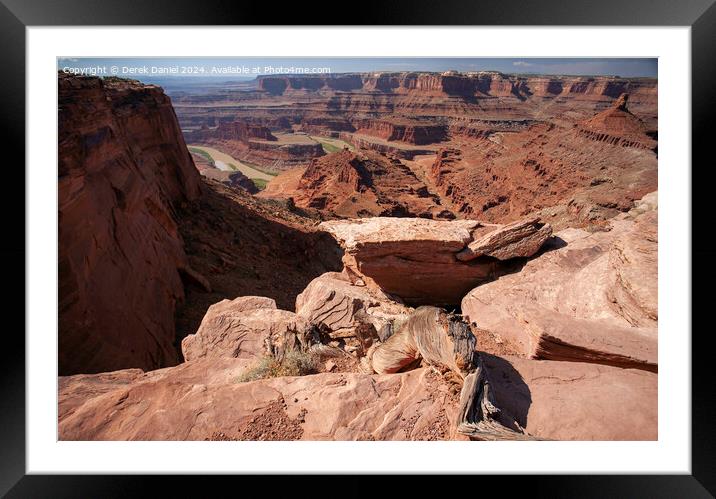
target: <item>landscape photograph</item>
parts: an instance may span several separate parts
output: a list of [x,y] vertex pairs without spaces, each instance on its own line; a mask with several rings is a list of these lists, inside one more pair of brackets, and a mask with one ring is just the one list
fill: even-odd
[[58,155],[58,339],[57,430],[59,440],[339,441],[658,440],[658,64],[656,58],[467,58],[375,57],[318,58],[200,57],[95,58],[57,57]]

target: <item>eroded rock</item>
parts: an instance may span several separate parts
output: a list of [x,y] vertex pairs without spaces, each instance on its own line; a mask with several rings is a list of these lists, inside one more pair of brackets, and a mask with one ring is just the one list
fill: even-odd
[[321,275],[312,281],[296,299],[296,313],[312,323],[325,326],[328,335],[333,339],[343,339],[354,338],[361,342],[362,349],[370,347],[373,338],[385,339],[392,334],[393,321],[404,318],[411,312],[409,308],[393,300],[381,291],[352,283],[345,274],[332,272]]
[[[58,76],[59,134],[58,138],[59,296],[59,370],[60,374],[93,373],[132,367],[150,369],[176,364],[178,357],[174,347],[176,306],[184,300],[184,277],[197,277],[189,268],[183,242],[177,226],[176,213],[179,207],[200,197],[200,178],[187,149],[170,100],[159,87],[130,80],[74,76],[60,72]],[[201,286],[210,287],[207,280]]]
[[548,224],[540,223],[539,218],[531,218],[507,224],[503,226],[485,225],[485,235],[473,234],[474,240],[463,250],[455,256],[459,261],[469,261],[484,255],[503,260],[519,257],[528,257],[534,255],[552,234],[552,227]]
[[[409,305],[427,304],[445,306],[457,304],[468,291],[481,282],[487,282],[511,268],[511,259],[533,255],[551,234],[551,228],[532,219],[507,226],[488,224],[470,220],[450,221],[439,221],[423,219],[375,217],[357,220],[335,220],[321,223],[320,227],[334,235],[346,251],[343,259],[346,269],[389,294],[398,296]],[[476,240],[478,244],[473,251],[470,245]]]
[[287,349],[307,347],[316,333],[308,321],[292,312],[276,309],[274,300],[262,297],[241,297],[231,301],[225,300],[210,307],[196,333],[188,336],[182,342],[182,352],[187,361],[203,358],[219,358],[223,357],[248,359],[279,353]]
[[657,211],[649,209],[655,205],[646,200],[633,213],[612,221],[610,231],[590,233],[575,228],[557,233],[557,247],[526,263],[520,271],[474,289],[462,300],[462,311],[478,329],[490,332],[514,348],[516,352],[529,358],[594,362],[656,371],[657,364]]
[[242,359],[203,359],[165,370],[158,375],[144,374],[136,383],[101,392],[86,393],[83,399],[73,387],[78,383],[87,384],[87,379],[74,376],[61,379],[61,404],[66,393],[74,393],[71,410],[61,412],[58,435],[61,440],[412,440],[465,439],[455,432],[456,423],[457,393],[439,376],[426,368],[394,375],[371,375],[352,373],[327,373],[301,377],[273,378],[244,383],[235,382],[243,366]]

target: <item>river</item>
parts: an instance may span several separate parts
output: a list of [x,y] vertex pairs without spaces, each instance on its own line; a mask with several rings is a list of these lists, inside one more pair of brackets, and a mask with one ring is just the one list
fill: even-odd
[[[252,179],[260,179],[269,182],[275,178],[275,177],[245,164],[229,155],[213,148],[199,145],[189,145],[189,147],[201,150],[210,155],[214,162],[215,167],[224,171],[231,171],[238,170],[249,178]],[[230,167],[234,164],[235,168]]]

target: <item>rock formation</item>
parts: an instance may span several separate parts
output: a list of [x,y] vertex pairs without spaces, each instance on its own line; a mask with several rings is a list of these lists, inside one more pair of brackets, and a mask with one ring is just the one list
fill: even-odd
[[296,206],[317,209],[340,216],[362,217],[369,216],[418,216],[428,218],[453,218],[452,214],[441,206],[439,201],[404,163],[397,159],[392,159],[367,151],[358,153],[346,149],[320,158],[314,159],[302,173],[290,171],[274,179],[260,195],[266,198],[292,198]]
[[417,156],[435,154],[435,146],[429,146],[413,145],[405,142],[389,141],[372,135],[344,132],[338,134],[340,139],[350,143],[357,148],[364,151],[372,151],[384,156],[404,160],[412,160]]
[[304,165],[308,163],[314,158],[322,157],[325,153],[320,143],[310,141],[306,143],[288,143],[284,141],[265,141],[253,140],[246,143],[231,141],[215,141],[211,140],[207,142],[239,159],[277,172]]
[[[521,224],[502,226],[466,220],[452,221],[437,221],[421,219],[377,217],[363,220],[339,220],[323,222],[320,227],[334,235],[345,250],[344,265],[350,272],[387,293],[397,296],[409,304],[457,305],[468,290],[482,282],[486,282],[511,269],[513,262],[501,262],[518,257],[531,256],[552,234],[548,225],[529,220]],[[471,248],[474,242],[485,245],[488,238],[491,242],[490,254],[498,255],[499,259]],[[520,232],[519,227],[530,228]]]
[[216,168],[206,168],[200,171],[203,176],[210,179],[215,180],[229,187],[236,189],[240,189],[252,194],[258,193],[260,191],[255,184],[245,175],[239,171],[230,171],[220,170]]
[[182,342],[182,350],[185,360],[189,361],[202,358],[230,357],[235,358],[255,358],[275,354],[279,355],[287,349],[308,348],[318,333],[312,329],[310,323],[292,312],[277,309],[273,300],[260,297],[240,297],[232,301],[225,300],[209,308],[197,332],[184,338]]
[[625,153],[624,148],[608,141],[595,141],[575,131],[580,128],[556,126],[552,124],[536,124],[524,131],[493,133],[484,138],[462,142],[440,150],[428,174],[443,204],[461,218],[472,218],[503,223],[513,221],[536,213],[557,228],[599,226],[607,219],[630,209],[636,200],[657,188],[657,162],[655,152],[646,148],[632,148]]
[[[647,440],[656,438],[656,375],[650,372],[589,364],[531,360],[478,354],[471,350],[474,340],[466,324],[432,307],[424,307],[409,318],[402,331],[410,331],[416,348],[407,352],[413,361],[425,361],[441,370],[458,374],[458,381],[439,374],[432,368],[402,366],[393,374],[323,373],[309,376],[271,378],[239,383],[237,379],[251,364],[251,358],[222,355],[192,360],[175,367],[145,373],[136,369],[101,374],[61,377],[59,383],[59,434],[61,440],[428,440],[459,439],[498,439]],[[251,313],[272,305],[253,297],[218,304],[215,313]],[[384,345],[406,345],[401,331]],[[452,356],[453,344],[469,347],[460,355]],[[401,357],[405,349],[387,349],[402,354],[384,359]],[[468,374],[459,397],[462,374]],[[377,360],[382,347],[376,348],[372,359]],[[223,344],[229,354],[236,345]],[[476,408],[467,403],[475,399],[479,404]],[[435,337],[427,331],[441,332]]]
[[373,135],[388,141],[399,141],[417,145],[428,144],[443,141],[446,137],[446,128],[444,125],[427,122],[418,122],[404,119],[394,119],[381,120],[367,119],[354,121],[352,125],[357,129],[355,133]]
[[627,107],[628,94],[622,94],[613,104],[610,108],[596,115],[590,119],[582,123],[578,129],[580,134],[590,139],[624,147],[651,149],[656,148],[656,141],[648,136],[648,129],[645,123],[630,112]]
[[519,273],[504,276],[495,281],[475,288],[462,301],[462,311],[474,325],[478,336],[486,334],[494,335],[514,352],[529,358],[589,362],[657,371],[657,231],[656,192],[644,199],[636,210],[610,222],[610,231],[589,233],[578,229],[568,229],[556,234],[555,243],[541,256],[526,263]]
[[233,121],[229,122],[222,122],[215,128],[203,127],[190,133],[187,138],[193,141],[204,141],[211,139],[246,142],[252,139],[256,139],[270,141],[277,141],[277,139],[271,132],[269,128],[257,124],[249,123],[245,121]]
[[331,339],[344,341],[364,351],[372,345],[374,339],[385,340],[393,334],[394,322],[404,320],[411,311],[408,307],[396,302],[380,290],[370,288],[361,282],[353,283],[345,273],[325,273],[314,279],[296,299],[296,313],[310,322],[324,327]]
[[[221,128],[221,123],[237,120],[268,129],[279,141],[251,139],[247,142],[213,139],[215,146],[245,161],[278,171],[309,167],[311,160],[323,154],[319,143],[286,144],[286,140],[302,141],[300,132],[335,138],[351,144],[360,153],[370,151],[384,157],[381,162],[397,160],[414,175],[447,214],[505,224],[536,213],[558,229],[574,226],[598,229],[608,219],[631,208],[634,201],[657,188],[657,83],[654,79],[602,77],[528,76],[485,71],[466,73],[407,72],[300,76],[282,75],[258,77],[253,88],[227,94],[181,95],[178,111],[187,138]],[[276,180],[283,194],[296,198],[316,198],[317,209],[329,216],[356,216],[362,204],[373,204],[373,191],[391,188],[392,179],[375,176],[372,188],[350,195],[350,205],[341,213],[333,211],[330,192],[316,194],[311,185],[296,185],[297,172]],[[419,214],[425,208],[422,198],[413,196],[402,200],[408,213]],[[368,209],[365,215],[381,215],[380,210]],[[433,156],[431,166],[426,166],[427,156]]]
[[493,257],[501,261],[519,257],[528,257],[534,255],[552,234],[551,226],[540,222],[539,218],[529,218],[499,227],[489,225],[485,225],[483,230],[472,234],[473,241],[468,244],[466,248],[455,256],[459,261],[470,261],[483,256]]
[[259,90],[274,95],[296,95],[316,93],[337,94],[370,93],[403,95],[407,96],[481,98],[508,97],[516,99],[571,97],[586,99],[596,99],[603,97],[617,98],[621,94],[627,92],[636,95],[642,100],[655,99],[655,82],[648,79],[629,79],[609,77],[555,77],[511,75],[492,71],[482,71],[471,73],[445,72],[441,73],[417,72],[350,73],[291,76],[287,75],[273,76],[260,76],[257,81]]
[[174,311],[184,297],[183,278],[193,279],[174,216],[179,206],[198,197],[200,178],[186,147],[170,102],[160,88],[126,80],[70,76],[59,72],[59,167],[58,188],[59,242],[59,372],[63,374],[100,372],[129,367],[152,369],[176,363]]
[[240,160],[278,171],[306,164],[313,158],[323,156],[325,153],[320,143],[307,139],[299,140],[303,137],[287,137],[283,135],[275,136],[268,127],[243,121],[223,122],[213,128],[203,125],[197,129],[185,131],[186,140],[190,143],[206,144],[225,152]]
[[[425,368],[404,373],[372,376],[355,373],[329,373],[300,377],[283,377],[240,383],[234,381],[245,367],[240,359],[208,359],[183,364],[166,370],[145,373],[131,372],[117,377],[136,377],[132,383],[113,382],[96,383],[95,378],[83,375],[60,379],[60,440],[441,440],[462,438],[456,432],[457,395],[439,376]],[[93,387],[87,391],[82,385]]]

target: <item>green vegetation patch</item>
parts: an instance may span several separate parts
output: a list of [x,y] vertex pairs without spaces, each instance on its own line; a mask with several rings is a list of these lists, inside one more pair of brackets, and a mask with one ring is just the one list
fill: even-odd
[[311,351],[305,352],[296,350],[292,350],[285,353],[283,357],[279,359],[269,356],[263,357],[253,366],[245,371],[237,378],[237,382],[246,382],[262,379],[286,376],[300,376],[317,373],[320,359],[318,354]]
[[321,144],[324,150],[327,154],[338,152],[342,150],[341,148],[332,144],[326,142],[320,141],[319,141]]
[[251,178],[253,179],[250,179],[259,190],[264,190],[268,184],[268,180],[256,178]]
[[276,176],[280,173],[279,172],[274,170],[270,170],[265,167],[258,165],[257,164],[248,162],[244,160],[240,160],[242,164],[249,167],[266,174],[272,176]]
[[209,163],[213,166],[215,166],[214,160],[210,154],[204,150],[193,147],[188,147],[189,151],[196,154],[201,156],[208,160]]

